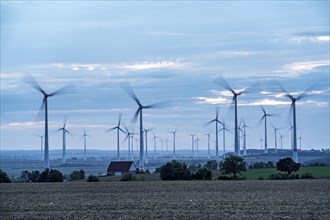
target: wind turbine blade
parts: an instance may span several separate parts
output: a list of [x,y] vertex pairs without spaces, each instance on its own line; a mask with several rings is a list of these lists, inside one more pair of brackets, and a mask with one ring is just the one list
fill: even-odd
[[140,106],[142,106],[142,105],[137,97],[134,92],[129,82],[124,82],[120,84],[120,85],[125,92]]
[[204,128],[205,127],[216,121],[216,119],[214,119],[210,121],[203,124]]
[[170,103],[170,101],[166,100],[168,101],[164,101],[160,102],[145,106],[142,107],[146,109],[151,108],[161,108],[168,107]]
[[218,119],[219,113],[219,107],[216,107],[216,119]]
[[222,75],[218,75],[220,76],[216,79],[215,79],[214,83],[215,83],[221,87],[232,92],[234,94],[235,92],[225,79],[224,79]]
[[119,113],[118,125],[116,126],[120,127],[122,117],[122,113]]
[[260,107],[264,114],[265,116],[267,114],[266,111],[263,106],[260,106]]
[[118,127],[118,128],[121,132],[126,134],[126,133],[122,128]]
[[26,82],[28,84],[32,87],[39,91],[40,92],[44,94],[45,94],[45,92],[40,86],[37,82],[32,75],[29,74],[25,75],[22,79],[22,81]]
[[66,85],[52,93],[49,94],[49,96],[59,95],[63,94],[72,93],[74,92],[74,87],[72,83],[67,85]]
[[45,106],[45,102],[46,98],[43,98],[43,100],[38,112],[38,113],[35,120],[37,121],[42,118],[44,112]]
[[137,120],[140,110],[141,111],[140,107],[135,113],[131,121],[131,123],[135,124]]
[[105,131],[106,133],[116,129],[118,127],[114,127],[110,129],[108,129]]
[[293,103],[291,103],[287,118],[287,121],[291,122],[291,120],[293,113]]

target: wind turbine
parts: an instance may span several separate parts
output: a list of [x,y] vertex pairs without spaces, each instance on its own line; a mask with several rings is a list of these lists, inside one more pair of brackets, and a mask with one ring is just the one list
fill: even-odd
[[176,142],[176,135],[177,129],[173,130],[175,131],[169,132],[173,134],[173,156],[175,159],[176,155],[176,144],[175,146]]
[[128,82],[124,83],[122,83],[121,86],[126,93],[135,101],[138,106],[138,108],[133,118],[133,121],[137,121],[136,120],[139,114],[140,118],[140,156],[139,167],[142,171],[144,168],[144,154],[143,135],[143,112],[142,114],[143,109],[148,109],[164,107],[167,102],[161,102],[150,105],[142,105],[140,101],[135,94],[132,88]]
[[297,101],[304,98],[308,96],[309,95],[305,92],[309,91],[307,90],[299,95],[298,96],[294,96],[291,94],[281,86],[280,86],[283,93],[284,91],[285,95],[283,95],[291,100],[291,103],[290,112],[293,111],[293,138],[293,160],[297,163],[298,163],[298,159],[297,142],[297,135],[296,116],[296,101]]
[[260,137],[261,149],[263,148],[263,141],[262,137]]
[[[126,136],[124,140],[124,141],[127,140],[128,146],[128,157],[129,159],[131,155],[131,145],[130,147],[131,143],[131,138],[134,133],[129,131],[127,127],[125,125],[125,130],[127,135]],[[132,151],[132,156],[133,154],[133,150]],[[133,145],[133,140],[132,143]],[[133,146],[132,148],[133,149]]]
[[40,146],[41,152],[41,160],[43,160],[44,159],[43,154],[43,140],[44,136],[39,135],[37,136],[41,138],[40,139],[41,143],[40,141],[41,148]]
[[116,129],[117,131],[117,160],[121,159],[120,158],[120,144],[119,139],[120,139],[119,135],[119,131],[123,132],[124,134],[125,132],[121,127],[120,129],[122,114],[119,114],[119,116],[117,126],[114,127],[110,129],[106,130],[106,132],[109,132]]
[[235,154],[238,155],[240,154],[239,138],[238,123],[237,116],[238,118],[237,111],[237,97],[245,93],[250,92],[247,90],[252,90],[253,87],[256,87],[256,84],[253,85],[246,89],[240,91],[236,91],[232,89],[232,88],[224,78],[220,75],[215,81],[215,83],[226,90],[231,92],[233,96],[233,100],[235,109],[235,125],[234,123],[235,129],[234,139],[235,147]]
[[168,141],[169,143],[167,136],[166,138],[166,153],[168,156]]
[[246,142],[246,128],[248,127],[245,123],[244,121],[242,126],[243,132],[243,155],[246,156],[247,155]]
[[267,117],[275,116],[272,114],[267,114],[267,113],[264,108],[264,107],[261,106],[262,112],[263,110],[263,115],[260,121],[260,123],[263,119],[265,123],[264,127],[265,125],[264,129],[265,133],[265,146],[264,153],[267,154],[268,154],[267,138]]
[[291,150],[294,150],[293,143],[293,126],[290,122],[290,129],[289,127],[291,138]]
[[147,136],[148,132],[152,130],[153,129],[145,129],[144,127],[143,131],[144,129],[145,137],[145,149],[146,153],[145,151],[146,156],[145,154],[146,158],[146,163],[148,163],[148,140]]
[[154,134],[153,133],[154,147],[154,159],[156,159],[156,140],[158,137]]
[[82,136],[84,139],[84,160],[88,159],[86,157],[86,145],[87,139],[86,141],[88,135],[87,134],[85,130],[83,130],[83,135]]
[[279,133],[280,137],[281,149],[282,152],[283,150],[283,138],[284,136],[280,134]]
[[275,138],[275,153],[279,152],[278,151],[277,146],[277,132],[279,129],[280,128],[276,128],[273,124],[272,126],[274,130]]
[[48,93],[40,87],[40,86],[36,81],[30,74],[23,78],[23,82],[24,81],[41,93],[44,97],[39,112],[44,109],[45,109],[45,131],[44,138],[45,142],[44,147],[45,147],[44,154],[44,166],[45,170],[50,168],[49,155],[49,147],[48,128],[48,98],[53,96],[67,93],[72,89],[72,85],[67,85],[52,93]]
[[211,156],[210,155],[210,136],[211,132],[210,132],[206,134],[208,138],[208,158],[209,160]]
[[195,141],[196,153],[196,154],[198,158],[199,148],[198,142],[199,144],[200,139],[197,137]]
[[302,140],[303,138],[301,136],[301,134],[298,139],[299,139],[300,143],[300,152],[302,148],[301,149],[302,144]]
[[216,135],[216,157],[218,160],[219,156],[218,140],[218,124],[222,124],[219,120],[218,118],[219,114],[219,108],[216,108],[216,115],[215,119],[212,120],[206,123],[206,125],[208,125],[214,122],[215,122],[216,130],[215,129],[216,133],[215,133]]
[[197,133],[193,134],[190,134],[190,135],[192,138],[192,155],[194,156],[195,155],[194,146],[194,137],[196,134]]
[[66,133],[70,133],[69,132],[66,128],[66,121],[64,121],[63,125],[64,126],[56,131],[62,131],[62,141],[63,145],[62,154],[62,163],[65,163],[66,161]]
[[225,147],[226,143],[225,132],[228,131],[229,133],[229,131],[226,127],[226,125],[224,121],[222,124],[222,128],[219,130],[223,132],[223,159],[225,159],[225,149],[226,151]]

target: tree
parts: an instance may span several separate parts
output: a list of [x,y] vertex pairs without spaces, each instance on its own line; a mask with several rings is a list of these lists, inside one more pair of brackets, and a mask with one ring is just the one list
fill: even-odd
[[293,172],[298,172],[301,165],[302,164],[294,162],[292,158],[288,157],[287,157],[279,160],[276,164],[277,170],[282,171],[290,175]]
[[173,161],[167,163],[161,167],[160,172],[160,178],[163,180],[190,180],[191,178],[191,174],[185,163],[181,163],[175,160],[171,160]]
[[246,171],[246,163],[242,157],[231,155],[224,160],[220,169],[224,174],[233,174],[233,178],[236,179],[236,174],[240,174],[242,172]]
[[40,173],[39,182],[63,182],[63,175],[60,171],[53,169],[46,169]]
[[0,183],[10,183],[11,181],[6,172],[1,169],[0,170]]
[[211,160],[207,161],[207,162],[205,166],[207,168],[210,170],[217,170],[218,164],[216,160]]

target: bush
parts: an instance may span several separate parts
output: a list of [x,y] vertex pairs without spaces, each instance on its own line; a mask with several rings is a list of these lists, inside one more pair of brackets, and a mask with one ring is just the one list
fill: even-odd
[[220,176],[216,179],[221,180],[230,180],[233,178],[223,175]]
[[266,162],[268,163],[264,162],[257,162],[250,165],[249,164],[249,169],[259,169],[268,168],[272,168],[276,167],[274,165],[271,161]]
[[307,172],[301,175],[301,179],[314,179],[314,176],[310,173]]
[[11,183],[11,181],[6,172],[1,169],[0,170],[0,183]]
[[89,177],[88,175],[87,182],[99,182],[99,178],[98,177],[91,174]]
[[125,174],[125,175],[121,177],[120,181],[133,181],[137,180],[136,177],[131,174]]
[[20,181],[25,182],[39,182],[40,174],[40,172],[36,170],[37,171],[32,171],[31,173],[27,170],[21,172]]
[[217,170],[218,166],[218,164],[216,160],[211,160],[207,161],[207,162],[205,166],[207,168],[210,170]]
[[192,175],[192,179],[197,180],[211,180],[212,178],[212,171],[207,169],[208,168],[202,168],[200,169],[196,172],[196,173]]
[[85,173],[83,169],[79,170],[81,171],[73,171],[70,175],[70,179],[72,180],[76,180],[85,179]]
[[295,179],[299,179],[299,174],[287,174],[279,173],[277,174],[272,174],[266,179],[273,180],[282,180]]
[[160,170],[160,178],[163,180],[190,180],[191,178],[191,174],[185,163],[181,163],[175,160],[171,161],[173,162],[169,162],[162,166]]
[[42,182],[63,182],[63,175],[60,171],[53,169],[46,169],[40,173],[39,180],[37,181]]
[[264,177],[263,176],[259,176],[258,179],[259,180],[264,180]]

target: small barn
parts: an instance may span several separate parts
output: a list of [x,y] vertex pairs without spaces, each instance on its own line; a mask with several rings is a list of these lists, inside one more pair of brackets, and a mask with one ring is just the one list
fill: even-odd
[[107,171],[107,175],[116,176],[121,176],[127,174],[134,174],[136,170],[136,167],[133,161],[111,161],[108,167]]

